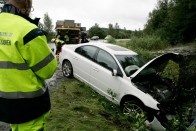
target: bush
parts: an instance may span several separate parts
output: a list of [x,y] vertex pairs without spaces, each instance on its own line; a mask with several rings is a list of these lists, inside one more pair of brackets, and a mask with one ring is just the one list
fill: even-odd
[[111,36],[110,36],[106,38],[107,42],[109,43],[116,44],[116,39]]
[[127,42],[127,46],[133,48],[138,48],[152,51],[153,50],[157,50],[164,49],[168,46],[165,41],[161,40],[161,38],[157,36],[145,36],[141,37],[132,37],[130,41]]

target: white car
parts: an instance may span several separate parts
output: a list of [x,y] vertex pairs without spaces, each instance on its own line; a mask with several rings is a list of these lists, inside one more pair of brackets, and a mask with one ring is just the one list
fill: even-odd
[[177,54],[170,53],[159,56],[155,58],[148,62],[146,61],[136,53],[130,50],[116,45],[105,43],[98,42],[95,43],[91,42],[91,43],[72,45],[65,45],[62,47],[62,51],[59,56],[59,61],[62,66],[62,69],[64,76],[69,78],[74,77],[81,81],[86,83],[92,87],[96,91],[100,94],[104,96],[108,99],[121,107],[123,112],[126,113],[135,112],[140,113],[145,112],[147,113],[148,123],[152,128],[159,131],[167,129],[166,124],[170,119],[170,113],[175,105],[175,100],[177,93],[175,93],[174,87],[173,83],[169,79],[161,78],[159,74],[160,69],[156,67],[160,67],[170,60],[177,60],[178,56]]

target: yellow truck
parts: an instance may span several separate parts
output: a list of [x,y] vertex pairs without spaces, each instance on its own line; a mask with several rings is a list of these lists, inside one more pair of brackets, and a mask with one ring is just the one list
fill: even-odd
[[81,39],[81,33],[84,28],[85,27],[81,27],[81,23],[75,23],[74,20],[57,20],[55,29],[56,31],[56,35],[61,37],[60,38],[60,39],[64,39],[64,37],[66,34],[69,38],[69,40],[64,43],[66,44],[76,44],[80,43]]

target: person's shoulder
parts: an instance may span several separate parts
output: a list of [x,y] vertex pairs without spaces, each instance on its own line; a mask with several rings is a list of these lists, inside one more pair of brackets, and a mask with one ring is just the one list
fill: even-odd
[[26,34],[32,30],[38,28],[37,26],[26,19],[20,16],[8,13],[0,13],[0,18],[3,20],[0,22],[6,23],[3,25],[10,25],[8,26],[19,33]]
[[12,20],[13,23],[17,24],[18,27],[24,27],[33,28],[37,28],[37,26],[26,19],[21,16],[8,13],[4,13],[5,16],[3,17],[7,17],[5,18]]

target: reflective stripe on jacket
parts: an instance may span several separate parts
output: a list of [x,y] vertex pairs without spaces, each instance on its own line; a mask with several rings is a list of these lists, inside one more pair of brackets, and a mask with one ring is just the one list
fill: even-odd
[[[35,25],[31,23],[24,18],[20,16],[8,13],[0,13],[0,18],[1,22],[0,27],[0,121],[4,121],[10,123],[18,123],[33,119],[50,109],[49,103],[50,104],[48,92],[44,80],[51,77],[55,71],[57,67],[57,63],[56,59],[53,55],[47,43],[46,38],[41,30]],[[18,108],[17,105],[23,106]],[[24,104],[19,104],[22,102]]]

